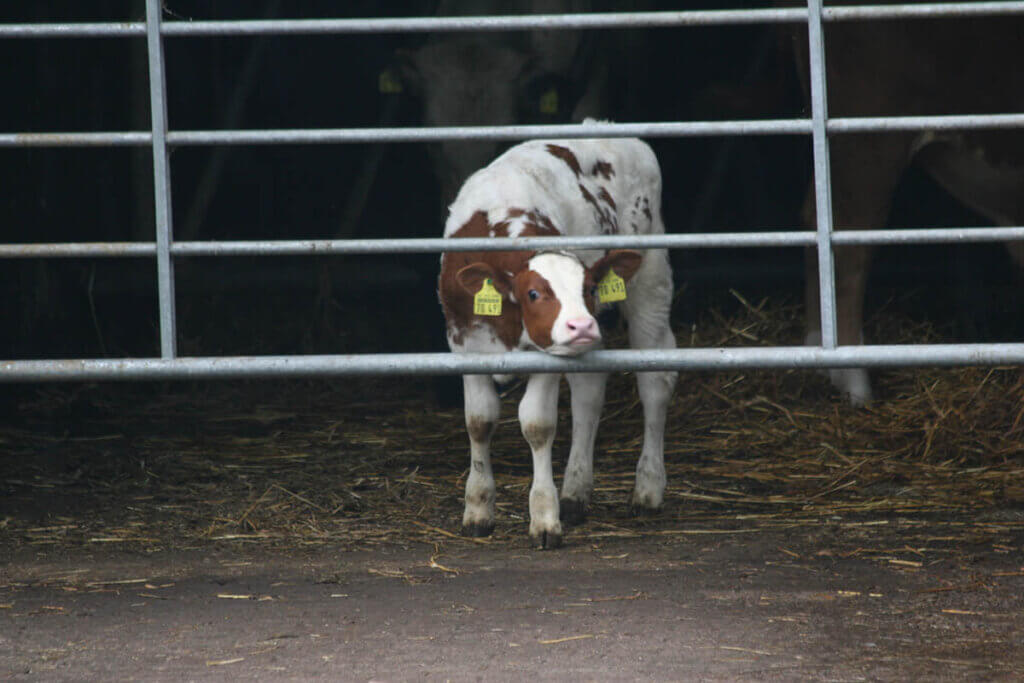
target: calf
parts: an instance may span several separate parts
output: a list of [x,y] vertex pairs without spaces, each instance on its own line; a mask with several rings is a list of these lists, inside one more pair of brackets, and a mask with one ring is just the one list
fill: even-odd
[[[455,252],[442,254],[438,293],[447,323],[447,338],[453,352],[512,352],[535,349],[558,356],[577,356],[602,345],[602,336],[595,313],[617,299],[628,326],[630,345],[635,348],[675,348],[675,339],[668,323],[673,286],[666,250],[651,249],[642,254],[635,251]],[[660,212],[661,180],[657,159],[647,144],[635,139],[594,139],[569,141],[531,141],[512,148],[466,181],[450,208],[444,234],[446,238],[664,233]],[[529,499],[531,540],[541,548],[558,547],[562,538],[562,520],[571,525],[583,520],[593,487],[592,459],[607,377],[605,373],[567,373],[571,393],[572,443],[559,502],[552,472],[552,446],[555,434],[560,374],[531,374],[518,410],[522,432],[533,453],[534,476]],[[495,383],[500,377],[464,375],[466,423],[470,442],[471,465],[466,485],[463,534],[487,536],[494,526],[495,485],[490,460],[490,440],[498,420],[500,403]],[[676,381],[675,372],[643,372],[636,375],[646,423],[631,505],[642,511],[661,508],[666,481],[663,458],[666,409]]]

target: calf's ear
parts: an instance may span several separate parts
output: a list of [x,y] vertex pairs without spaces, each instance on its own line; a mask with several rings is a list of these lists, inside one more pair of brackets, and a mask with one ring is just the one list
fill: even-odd
[[504,298],[509,299],[512,289],[512,283],[506,274],[495,269],[491,265],[481,262],[477,262],[460,269],[456,276],[458,282],[468,294],[475,295],[480,291],[486,280],[490,279],[494,287]]
[[608,254],[595,263],[590,269],[594,282],[600,282],[610,270],[614,270],[617,275],[627,282],[633,277],[641,265],[643,257],[640,252],[633,250],[610,250]]

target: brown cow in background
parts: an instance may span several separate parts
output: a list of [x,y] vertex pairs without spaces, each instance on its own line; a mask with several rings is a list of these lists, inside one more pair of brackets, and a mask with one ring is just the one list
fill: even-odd
[[[1020,67],[1024,42],[1024,20],[1017,16],[830,22],[825,25],[826,60],[829,116],[836,117],[1007,113],[1024,112],[1024,71]],[[836,229],[869,229],[885,227],[898,181],[913,162],[961,203],[1001,226],[1024,224],[1024,135],[1021,130],[957,132],[899,132],[835,135],[830,140],[834,225]],[[836,249],[838,341],[840,345],[862,344],[863,302],[872,255],[871,247],[847,246]],[[864,369],[830,370],[831,380],[856,405],[872,398],[869,377]],[[816,260],[812,253],[807,264],[808,343],[820,343],[820,320]],[[813,188],[805,201],[804,222],[812,229],[815,223]],[[1018,265],[1024,265],[1024,243],[1007,244]],[[802,35],[797,42],[800,67],[806,76],[806,42]],[[841,2],[829,4],[882,4]]]

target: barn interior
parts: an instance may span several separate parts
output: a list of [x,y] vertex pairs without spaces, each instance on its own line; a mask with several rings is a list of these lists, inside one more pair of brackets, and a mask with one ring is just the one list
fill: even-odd
[[[22,614],[31,589],[86,590],[69,566],[104,566],[106,585],[121,578],[111,566],[172,556],[315,556],[324,576],[325,554],[392,553],[417,559],[378,575],[407,587],[436,580],[477,551],[528,553],[524,519],[532,465],[514,420],[518,386],[508,388],[495,447],[499,498],[497,526],[487,545],[457,536],[468,460],[456,379],[384,377],[271,380],[0,384],[0,618]],[[631,376],[613,376],[597,447],[597,486],[590,520],[565,539],[576,560],[643,555],[648,570],[663,561],[697,567],[740,535],[781,562],[812,568],[827,591],[845,590],[824,578],[839,563],[853,564],[865,597],[872,581],[914,584],[898,607],[974,612],[976,621],[949,629],[974,644],[955,655],[930,645],[934,636],[911,623],[903,633],[921,655],[911,668],[877,658],[826,671],[876,675],[1020,675],[1024,661],[1011,645],[1024,634],[1020,588],[1024,569],[1024,378],[1017,368],[890,369],[876,374],[876,402],[851,408],[818,373],[802,370],[687,373],[680,378],[666,433],[669,491],[662,515],[634,518],[627,507],[643,419]],[[447,351],[436,293],[437,254],[371,256],[180,258],[175,261],[180,356],[395,353]],[[171,150],[171,181],[175,240],[245,240],[437,237],[446,206],[425,143],[184,146]],[[172,130],[401,127],[423,125],[423,98],[403,76],[403,56],[436,36],[398,34],[182,37],[165,40],[169,123]],[[807,40],[802,26],[742,25],[586,32],[587,56],[610,53],[606,119],[627,122],[794,118],[808,115],[792,45]],[[160,349],[155,261],[150,258],[0,260],[0,360],[157,357]],[[148,147],[9,147],[0,147],[0,242],[12,243],[153,241],[153,159]],[[884,246],[877,250],[867,291],[866,335],[870,344],[1020,341],[1020,278],[1002,244]],[[669,233],[795,230],[811,175],[811,142],[807,136],[652,138],[664,175],[664,217]],[[145,39],[139,38],[0,40],[1,88],[0,132],[147,131],[150,120]],[[803,338],[804,250],[795,248],[713,249],[672,252],[676,292],[672,321],[680,347],[801,345]],[[164,0],[164,20],[431,16],[438,2]],[[912,165],[895,196],[890,228],[991,226]],[[0,8],[3,23],[143,21],[143,4],[132,0],[46,1]],[[541,73],[519,90],[519,121],[568,124],[577,87],[562,75]],[[598,2],[591,11],[755,8],[772,3],[721,0]],[[3,666],[55,671],[39,652],[0,657]],[[555,475],[567,457],[570,425],[563,394]],[[748,670],[728,664],[715,672],[724,680]],[[894,659],[900,645],[881,646]]]

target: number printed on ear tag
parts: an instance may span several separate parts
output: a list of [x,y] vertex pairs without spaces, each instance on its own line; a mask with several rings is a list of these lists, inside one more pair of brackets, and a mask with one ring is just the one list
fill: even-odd
[[626,292],[625,281],[612,270],[610,269],[598,284],[598,294],[600,303],[609,303],[621,301],[627,299]]
[[487,278],[484,282],[483,286],[474,296],[474,314],[484,316],[500,316],[502,309],[502,297],[494,287],[491,279]]

